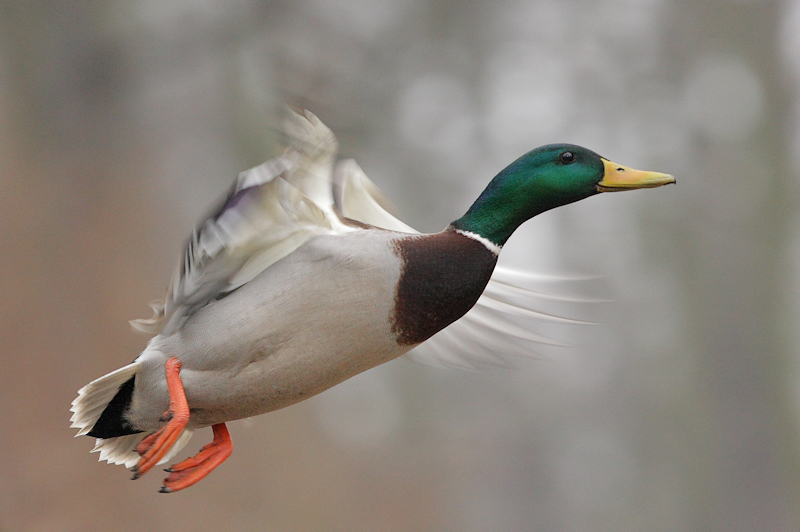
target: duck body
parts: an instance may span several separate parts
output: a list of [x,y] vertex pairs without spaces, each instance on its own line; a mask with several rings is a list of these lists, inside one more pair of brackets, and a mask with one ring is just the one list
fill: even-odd
[[512,350],[543,339],[512,322],[511,316],[564,321],[532,310],[519,300],[535,294],[513,283],[523,277],[495,268],[501,248],[519,224],[544,211],[606,191],[653,187],[674,182],[672,176],[623,168],[578,145],[548,145],[527,153],[496,176],[467,212],[440,233],[422,235],[389,214],[379,192],[353,161],[335,162],[337,144],[331,132],[313,114],[290,114],[283,130],[291,141],[284,155],[240,174],[221,206],[192,233],[163,302],[153,305],[154,318],[132,322],[135,328],[155,335],[134,362],[84,385],[73,402],[71,420],[79,435],[95,436],[100,459],[134,468],[134,479],[178,453],[198,427],[212,426],[215,439],[195,456],[171,467],[162,492],[177,491],[198,482],[233,452],[226,422],[280,409],[317,394],[361,372],[403,355],[423,343],[440,356],[481,345],[493,354],[502,338],[512,336]]
[[168,358],[177,357],[182,361],[181,377],[192,412],[188,428],[196,428],[266,413],[309,398],[357,374],[402,355],[466,313],[478,299],[490,277],[497,257],[482,244],[451,229],[434,235],[411,235],[380,229],[363,228],[346,234],[317,236],[226,297],[204,307],[191,316],[176,334],[155,337],[136,361],[141,365],[127,418],[132,429],[143,431],[156,430],[170,402],[163,369]]

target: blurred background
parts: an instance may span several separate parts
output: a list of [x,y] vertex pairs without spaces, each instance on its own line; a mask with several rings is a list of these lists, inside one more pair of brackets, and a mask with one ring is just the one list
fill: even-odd
[[[441,2],[419,0],[139,1],[4,2],[0,6],[0,291],[0,531],[144,530],[619,531],[797,531],[800,527],[800,119],[800,2],[624,0]],[[437,231],[462,214],[491,177],[519,155],[546,142],[582,144],[621,164],[675,174],[678,186],[594,198],[543,215],[525,225],[506,245],[503,263],[527,269],[595,276],[608,303],[590,305],[599,325],[577,333],[579,348],[553,350],[517,370],[443,370],[398,359],[291,408],[230,425],[236,449],[230,460],[195,488],[168,496],[158,494],[159,470],[134,483],[124,468],[97,463],[90,438],[73,439],[68,409],[78,387],[134,359],[148,339],[132,332],[126,320],[149,316],[148,301],[162,296],[183,243],[195,221],[226,191],[238,172],[279,153],[277,128],[283,102],[308,107],[336,132],[344,157],[354,157],[396,206],[401,218],[422,231]],[[211,439],[210,429],[198,432],[183,457]]]

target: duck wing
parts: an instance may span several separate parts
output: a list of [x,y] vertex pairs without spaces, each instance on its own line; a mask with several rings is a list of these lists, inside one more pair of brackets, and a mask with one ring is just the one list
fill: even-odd
[[154,313],[151,318],[131,321],[133,328],[152,334],[172,334],[195,312],[210,302],[221,298],[253,279],[271,265],[291,253],[311,238],[319,234],[352,230],[333,212],[332,170],[338,147],[332,132],[315,116],[309,112],[302,114],[289,111],[282,130],[288,144],[284,154],[239,174],[230,191],[215,211],[196,227],[189,238],[171,281],[164,300],[151,303]]
[[[558,315],[549,309],[556,307],[569,310],[570,305],[601,301],[573,295],[573,284],[586,278],[564,278],[543,275],[497,266],[486,288],[474,307],[461,318],[408,353],[408,358],[431,365],[472,369],[478,366],[493,365],[510,366],[514,356],[531,357],[542,351],[543,346],[563,346],[568,345],[549,337],[554,332],[559,334],[559,326],[593,323]],[[337,163],[334,172],[334,199],[336,207],[343,216],[367,224],[405,233],[419,233],[393,215],[388,201],[355,161],[344,160]]]

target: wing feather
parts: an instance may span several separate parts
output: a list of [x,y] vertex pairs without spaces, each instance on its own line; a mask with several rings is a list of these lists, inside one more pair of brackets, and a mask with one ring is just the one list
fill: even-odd
[[151,304],[155,314],[150,318],[131,321],[133,328],[152,334],[170,334],[177,330],[192,314],[210,302],[223,297],[253,279],[267,268],[292,252],[314,236],[328,232],[353,230],[341,222],[333,210],[332,172],[337,150],[336,140],[331,131],[315,116],[306,111],[303,115],[290,110],[282,127],[288,145],[284,154],[239,174],[229,193],[214,212],[192,232],[172,279],[164,301]]

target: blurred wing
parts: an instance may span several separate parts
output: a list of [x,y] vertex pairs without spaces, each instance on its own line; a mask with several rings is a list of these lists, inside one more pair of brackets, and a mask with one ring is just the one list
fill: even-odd
[[337,148],[335,137],[313,114],[306,112],[304,116],[290,111],[283,126],[288,146],[284,154],[261,165],[240,173],[231,191],[214,214],[201,223],[192,233],[169,287],[164,302],[150,303],[155,313],[151,319],[131,321],[133,327],[144,332],[170,334],[179,328],[185,320],[201,307],[228,294],[251,280],[271,265],[292,252],[315,235],[327,232],[348,230],[333,212],[332,178],[331,174]]
[[338,162],[335,168],[333,178],[334,184],[333,189],[336,208],[344,217],[381,228],[407,233],[420,233],[391,214],[393,209],[389,202],[378,188],[366,175],[356,161],[349,159]]
[[[410,359],[435,366],[474,369],[481,366],[513,367],[515,357],[540,358],[550,347],[568,347],[573,345],[558,338],[574,338],[577,325],[590,325],[594,322],[564,316],[585,314],[586,303],[599,303],[604,300],[573,295],[581,281],[593,281],[593,279],[563,278],[532,274],[498,266],[475,306],[461,318],[407,354]],[[584,290],[588,286],[580,286],[577,291]]]
[[[576,325],[593,323],[576,319],[561,317],[547,308],[602,301],[567,295],[548,294],[558,284],[562,289],[574,280],[534,274],[497,266],[484,292],[476,304],[467,314],[408,353],[408,357],[416,361],[439,366],[469,368],[486,365],[510,366],[513,356],[534,357],[543,346],[563,346],[568,345],[548,337],[553,325]],[[337,164],[334,173],[334,198],[336,207],[343,216],[364,223],[400,232],[419,233],[391,214],[388,201],[354,160],[345,160]]]

